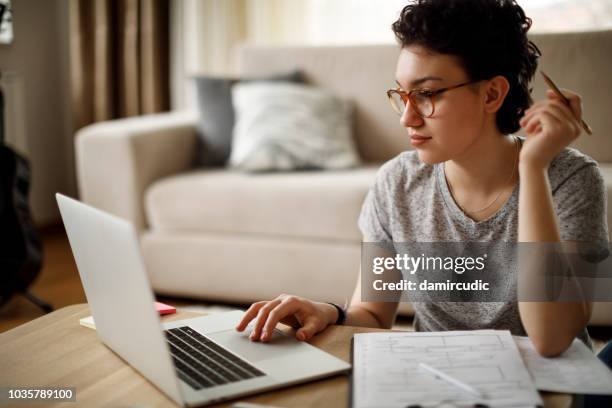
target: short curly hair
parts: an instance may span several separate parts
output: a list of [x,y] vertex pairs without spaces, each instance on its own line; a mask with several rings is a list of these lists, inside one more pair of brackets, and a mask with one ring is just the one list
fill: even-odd
[[496,123],[500,132],[507,134],[520,130],[519,121],[525,111],[532,103],[529,84],[537,68],[537,61],[541,53],[537,46],[526,37],[532,22],[515,0],[415,0],[403,8],[397,21],[392,24],[393,31],[402,48],[412,45],[418,45],[437,53],[452,55],[457,57],[471,80],[484,80],[499,75],[504,76],[510,84],[510,89],[496,117]]

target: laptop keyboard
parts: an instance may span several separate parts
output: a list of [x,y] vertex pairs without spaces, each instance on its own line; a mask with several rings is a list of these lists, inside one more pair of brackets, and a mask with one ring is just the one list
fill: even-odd
[[179,378],[197,390],[259,377],[265,374],[239,357],[223,348],[208,338],[187,326],[164,330],[170,349],[172,358]]

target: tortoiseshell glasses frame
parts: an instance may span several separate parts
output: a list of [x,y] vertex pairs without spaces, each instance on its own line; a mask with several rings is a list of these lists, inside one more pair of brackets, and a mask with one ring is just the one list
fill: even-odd
[[445,92],[475,83],[481,80],[477,80],[460,83],[460,84],[444,88],[432,90],[433,89],[416,89],[406,92],[399,87],[387,90],[387,95],[393,109],[401,116],[406,108],[408,101],[410,101],[411,105],[417,114],[424,118],[429,118],[433,116],[435,112],[435,97]]

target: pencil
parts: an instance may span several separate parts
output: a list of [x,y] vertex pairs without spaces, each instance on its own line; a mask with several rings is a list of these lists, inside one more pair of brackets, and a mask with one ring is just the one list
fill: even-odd
[[[550,77],[541,70],[540,71],[543,78],[552,91],[558,96],[566,103],[569,108],[570,102],[555,84]],[[588,124],[584,120],[580,118],[576,118],[580,123],[582,127],[588,135],[592,135],[592,130]]]
[[431,373],[436,377],[441,379],[463,390],[482,399],[486,399],[486,395],[469,385],[443,372],[425,363],[419,362],[419,367]]

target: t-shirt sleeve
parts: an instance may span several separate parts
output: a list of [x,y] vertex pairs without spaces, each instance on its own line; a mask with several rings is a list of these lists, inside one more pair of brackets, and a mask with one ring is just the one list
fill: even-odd
[[390,227],[390,216],[387,204],[389,201],[390,191],[388,191],[388,185],[385,180],[386,166],[383,166],[378,172],[375,183],[371,188],[366,197],[362,207],[358,222],[359,229],[364,237],[371,242],[379,242],[390,243],[393,241]]
[[556,187],[553,193],[559,225],[561,241],[575,241],[600,244],[608,242],[608,231],[606,211],[606,191],[603,177],[596,163],[588,163],[573,172]]

